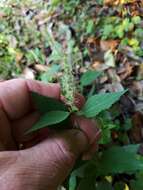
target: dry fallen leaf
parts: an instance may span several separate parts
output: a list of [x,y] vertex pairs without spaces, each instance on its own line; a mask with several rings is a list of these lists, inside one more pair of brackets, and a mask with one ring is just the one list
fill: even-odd
[[108,77],[105,75],[101,77],[100,76],[99,83],[102,84],[108,81]]
[[136,1],[138,0],[134,0],[134,2],[129,5],[131,6],[128,6],[128,9],[132,17],[133,16],[143,16],[143,1],[141,0]]
[[135,103],[134,99],[129,96],[130,95],[125,95],[124,97],[123,95],[120,101],[120,107],[122,111],[123,116],[131,115],[134,114],[135,110],[136,103]]
[[104,59],[105,65],[106,65],[110,67],[115,67],[115,57],[111,50],[107,50],[109,51],[106,51],[104,55]]
[[23,53],[18,51],[16,53],[15,60],[16,58],[16,63],[20,63],[20,61],[21,61],[23,57]]
[[143,128],[143,114],[139,112],[136,112],[132,118],[132,122],[133,126],[131,130],[130,131],[130,136],[131,140],[135,143],[141,143],[142,141],[143,136],[142,132]]
[[116,40],[101,40],[100,43],[100,47],[102,51],[108,51],[109,50],[114,51],[116,48],[119,42]]
[[132,96],[135,97],[140,98],[138,97],[143,97],[143,85],[141,81],[133,81],[130,86],[129,89]]
[[137,101],[136,107],[136,111],[138,111],[142,113],[143,113],[143,101],[139,101],[138,103]]
[[113,68],[109,68],[107,71],[107,73],[109,81],[114,82],[121,82],[120,78],[117,74],[116,71],[117,70]]
[[92,68],[95,69],[95,70],[99,68],[100,64],[104,64],[102,62],[98,61],[94,61],[92,65]]
[[96,37],[89,37],[87,40],[87,44],[89,45],[94,44],[95,45],[99,44],[99,39],[98,41]]
[[121,80],[124,80],[125,79],[131,75],[133,71],[133,67],[135,66],[131,65],[128,61],[126,61],[123,66],[123,67],[118,69],[118,72],[117,72],[120,77]]
[[139,80],[143,80],[143,62],[141,65],[140,63],[137,74],[137,79]]
[[106,84],[104,87],[104,89],[108,92],[117,92],[125,90],[124,89],[124,88],[121,83],[117,82],[113,82],[112,84]]
[[104,0],[104,4],[107,5],[117,5],[130,3],[134,3],[137,1],[135,0]]
[[47,71],[48,67],[46,65],[36,64],[34,67],[35,70],[39,72],[43,72]]

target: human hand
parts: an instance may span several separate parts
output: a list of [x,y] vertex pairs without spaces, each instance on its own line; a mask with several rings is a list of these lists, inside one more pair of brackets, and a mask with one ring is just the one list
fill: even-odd
[[34,108],[30,95],[30,90],[44,95],[60,99],[60,88],[58,84],[45,85],[37,81],[17,79],[12,80],[0,83],[0,159],[0,190],[7,190],[55,190],[65,179],[71,170],[77,158],[82,154],[84,159],[90,158],[97,148],[97,143],[100,133],[95,126],[93,121],[80,117],[76,117],[75,120],[79,124],[82,131],[74,129],[70,130],[65,130],[58,132],[46,128],[29,135],[24,135],[27,130],[39,119],[40,115]]

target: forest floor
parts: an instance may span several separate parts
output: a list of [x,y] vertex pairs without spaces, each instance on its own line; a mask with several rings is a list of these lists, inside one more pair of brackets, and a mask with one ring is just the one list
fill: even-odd
[[[62,70],[61,65],[63,58],[68,56],[68,44],[70,44],[71,58],[73,66],[73,70],[78,87],[81,77],[87,70],[95,70],[102,73],[95,81],[87,85],[83,92],[85,96],[96,93],[115,92],[128,89],[128,93],[122,97],[119,103],[115,105],[108,111],[102,115],[102,126],[105,130],[99,147],[101,151],[109,148],[115,145],[124,146],[141,143],[143,139],[143,0],[137,0],[73,0],[68,1],[64,0],[53,0],[49,1],[35,0],[10,0],[4,1],[0,1],[0,80],[4,80],[13,78],[22,77],[28,79],[35,79],[40,80],[46,83],[59,81],[62,74]],[[106,179],[109,184],[109,189],[122,190],[143,190],[143,170],[142,171],[126,172],[114,172],[107,175],[102,175],[98,180],[104,184]],[[143,155],[143,148],[138,151]],[[126,160],[131,160],[127,156]]]

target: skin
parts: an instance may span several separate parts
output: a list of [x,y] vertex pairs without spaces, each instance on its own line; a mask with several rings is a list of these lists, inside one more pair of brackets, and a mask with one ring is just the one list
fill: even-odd
[[[81,130],[75,129],[70,129],[56,132],[55,130],[43,129],[37,132],[27,135],[23,134],[41,117],[35,109],[30,96],[30,91],[38,92],[43,95],[60,99],[61,96],[60,91],[60,86],[57,84],[46,85],[37,81],[18,79],[0,82],[0,190],[5,190],[56,190],[59,185],[61,185],[73,167],[78,157],[80,156],[84,159],[90,159],[97,148],[97,141],[100,135],[100,131],[96,127],[94,121],[81,117],[73,116],[72,121],[78,123]],[[76,101],[81,106],[83,101],[82,97],[78,97]]]

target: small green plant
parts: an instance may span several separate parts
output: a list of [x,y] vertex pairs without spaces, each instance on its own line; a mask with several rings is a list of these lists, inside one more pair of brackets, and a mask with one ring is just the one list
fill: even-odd
[[[96,88],[93,88],[92,93],[87,94],[87,99],[83,107],[79,110],[74,103],[74,99],[75,95],[79,90],[83,91],[88,86],[95,87],[95,83],[96,79],[104,74],[98,71],[93,70],[89,70],[82,75],[79,83],[76,82],[73,72],[74,65],[77,60],[75,60],[78,51],[72,38],[70,31],[67,26],[61,24],[61,34],[66,36],[66,40],[64,43],[64,48],[61,44],[60,41],[56,41],[51,29],[48,30],[48,42],[52,48],[52,52],[49,58],[54,64],[58,65],[60,62],[60,68],[63,72],[63,76],[59,79],[61,86],[62,95],[64,98],[64,102],[52,98],[46,97],[31,91],[31,95],[37,109],[41,113],[41,117],[39,120],[28,132],[34,132],[43,128],[47,127],[55,129],[63,129],[64,125],[68,126],[71,122],[70,117],[73,113],[79,116],[83,116],[87,118],[96,119],[99,125],[102,132],[102,136],[99,142],[100,145],[105,146],[112,142],[112,131],[116,132],[117,130],[120,136],[118,137],[120,142],[125,142],[129,140],[124,131],[126,127],[122,128],[120,126],[120,122],[112,122],[108,111],[107,110],[112,108],[112,105],[118,101],[122,95],[126,94],[126,90],[120,92],[104,93],[96,94]],[[95,190],[93,189],[101,190],[107,188],[110,190],[114,187],[115,189],[120,187],[125,188],[127,184],[123,182],[121,184],[119,183],[112,184],[107,180],[108,176],[112,178],[123,173],[127,173],[129,175],[143,170],[142,157],[136,153],[138,152],[139,145],[128,145],[122,146],[116,145],[118,146],[113,146],[104,150],[102,150],[94,156],[92,160],[84,162],[81,161],[77,168],[76,166],[70,175],[67,180],[66,187],[67,190],[77,190],[77,186],[79,190]],[[130,186],[134,186],[137,182],[141,187],[140,177],[138,177],[138,180],[132,180]],[[128,121],[127,127],[131,129],[131,125]],[[112,114],[116,116],[114,109]],[[78,126],[73,126],[73,128],[80,127]],[[100,176],[101,181],[97,180]]]
[[[73,112],[78,115],[87,117],[88,118],[95,118],[98,114],[107,109],[111,107],[114,103],[120,99],[120,98],[126,91],[112,93],[98,94],[89,97],[86,102],[82,109],[80,110],[76,107],[74,99],[76,92],[77,94],[77,89],[75,79],[73,73],[73,64],[74,58],[73,60],[74,52],[74,41],[72,40],[71,33],[68,29],[66,25],[61,25],[61,30],[62,34],[66,34],[66,43],[65,41],[66,47],[64,51],[63,52],[61,45],[55,40],[52,32],[50,28],[49,31],[49,36],[48,36],[51,47],[53,47],[53,51],[51,55],[51,60],[57,57],[59,62],[60,61],[62,66],[63,74],[60,81],[61,82],[61,86],[62,96],[64,97],[65,101],[64,103],[57,101],[50,99],[48,97],[43,97],[37,94],[33,93],[32,92],[32,96],[36,105],[38,110],[45,114],[43,114],[43,115],[37,124],[33,126],[33,128],[29,131],[34,131],[42,128],[47,126],[49,127],[54,125],[60,123],[65,120],[68,119]],[[83,75],[80,82],[82,87],[92,84],[101,74],[101,72],[99,72],[92,70],[90,70],[83,74]],[[50,103],[50,101],[53,102],[55,103]],[[49,105],[50,104],[50,111],[49,109]]]
[[7,79],[11,77],[12,75],[14,75],[12,76],[17,75],[18,71],[18,65],[16,65],[16,61],[15,58],[17,51],[18,53],[17,49],[13,48],[9,45],[9,42],[6,36],[7,35],[0,34],[0,79],[7,78]]
[[[73,104],[73,101],[71,102],[72,104],[69,104],[69,100],[68,101],[64,103],[61,102],[57,100],[39,95],[40,94],[34,93],[32,91],[32,97],[34,101],[38,111],[42,114],[43,114],[40,119],[32,128],[29,132],[32,132],[40,129],[46,127],[54,127],[54,125],[60,123],[65,120],[69,118],[72,113],[75,112],[75,114],[89,118],[95,118],[98,114],[107,109],[111,107],[114,103],[120,99],[120,97],[127,91],[121,91],[123,92],[108,93],[102,94],[98,94],[90,97],[86,102],[82,109],[80,110],[72,109],[76,107],[77,106]],[[72,93],[71,96],[73,96]]]
[[[73,73],[72,66],[74,44],[69,33],[67,39],[72,43],[66,47],[66,51],[62,52],[60,46],[58,46],[50,32],[49,36],[50,43],[53,43],[54,55],[58,55],[58,53],[62,53],[62,60],[60,57],[60,60],[62,63],[62,68],[64,72],[64,75],[61,80],[62,95],[64,96],[65,100],[64,102],[51,98],[43,96],[34,92],[31,92],[31,95],[37,109],[41,113],[41,117],[39,120],[27,133],[36,131],[46,127],[57,129],[57,128],[62,129],[65,123],[70,123],[70,117],[73,113],[79,116],[83,116],[87,118],[95,119],[100,118],[102,113],[106,110],[110,108],[113,104],[119,100],[120,98],[126,91],[110,93],[98,94],[93,95],[88,98],[83,107],[79,110],[74,103],[74,97],[77,89]],[[137,147],[130,146],[128,147],[118,147],[112,148],[94,157],[92,161],[87,161],[85,165],[80,164],[79,168],[74,170],[69,177],[68,183],[66,188],[70,190],[75,190],[78,185],[80,190],[87,189],[87,185],[90,182],[94,187],[94,180],[96,183],[96,178],[103,175],[107,175],[112,174],[121,173],[125,171],[135,171],[143,168],[141,161],[136,159],[136,153]],[[89,70],[82,75],[80,82],[80,86],[83,88],[86,86],[92,85],[96,80],[102,73],[93,70]],[[102,128],[102,138],[100,142],[101,144],[105,144],[109,142],[111,137],[111,129],[116,128],[116,124],[102,123],[105,126]],[[122,157],[118,161],[118,167],[112,167],[112,163],[115,163],[118,156]],[[86,171],[92,166],[91,175],[86,176]],[[132,162],[136,163],[132,167]],[[128,162],[128,156],[131,160]],[[98,183],[96,184],[99,186],[102,184]],[[109,182],[105,181],[105,185]],[[94,168],[96,172],[96,175],[93,169]],[[120,156],[124,154],[124,157]],[[129,165],[126,165],[127,161]],[[76,125],[72,127],[77,127]],[[85,172],[85,175],[82,173]],[[91,183],[92,178],[93,182]],[[86,188],[82,188],[85,186]]]
[[[94,95],[88,98],[84,106],[79,110],[73,110],[73,104],[66,104],[66,102],[63,103],[62,101],[47,97],[41,95],[34,92],[31,92],[32,97],[34,102],[37,109],[41,114],[41,118],[39,120],[27,133],[36,131],[45,127],[56,129],[62,129],[65,123],[70,123],[70,116],[73,112],[78,115],[93,119],[99,119],[102,123],[101,122],[102,137],[99,143],[103,145],[108,144],[111,140],[111,129],[121,130],[119,126],[115,123],[110,123],[112,122],[104,119],[103,112],[108,109],[116,102],[120,99],[120,98],[126,91],[121,92],[98,94]],[[112,190],[111,184],[105,179],[100,182],[97,180],[99,176],[103,178],[110,175],[114,176],[124,173],[129,174],[129,175],[138,171],[142,171],[143,169],[142,157],[137,154],[140,145],[127,145],[125,146],[117,146],[109,148],[100,152],[94,156],[92,160],[82,163],[75,168],[68,178],[68,182],[65,189],[74,190],[78,189],[81,190],[88,189],[89,183],[91,186],[90,190],[94,190],[96,185],[97,190],[103,189],[99,187],[101,186],[105,187],[109,186],[108,190]],[[81,83],[82,85],[87,77],[87,84],[91,83],[95,80],[97,76],[92,78],[92,81],[90,76],[88,81],[88,77],[89,72],[85,73],[81,79]],[[137,181],[132,181],[132,186],[135,186],[136,183],[142,187],[142,183],[139,178]],[[125,187],[126,183],[122,183],[123,187]],[[115,187],[118,185],[114,183]],[[89,71],[92,73],[95,71]]]

